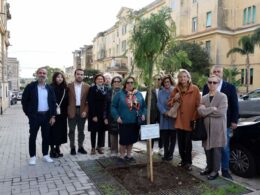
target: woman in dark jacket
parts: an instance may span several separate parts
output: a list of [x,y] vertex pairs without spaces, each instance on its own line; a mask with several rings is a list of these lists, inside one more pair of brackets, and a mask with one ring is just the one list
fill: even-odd
[[53,158],[62,157],[63,155],[60,151],[60,145],[64,143],[67,143],[67,115],[68,99],[67,86],[66,81],[64,75],[60,72],[55,72],[52,78],[52,82],[51,86],[53,87],[56,97],[56,102],[57,110],[56,121],[52,127],[51,125],[50,138],[50,144],[51,148],[50,155]]
[[116,94],[121,90],[121,84],[122,80],[120,76],[115,76],[112,80],[111,82],[112,88],[108,93],[107,96],[107,107],[106,111],[108,116],[108,123],[109,129],[108,127],[109,132],[109,136],[111,147],[110,146],[111,152],[111,154],[117,154],[118,152],[118,125],[116,121],[113,118],[111,114],[111,103]]
[[89,91],[88,98],[89,111],[88,116],[88,131],[90,131],[91,137],[91,144],[92,148],[91,153],[92,155],[95,154],[96,140],[96,135],[98,132],[98,137],[97,150],[99,154],[104,154],[103,150],[105,139],[105,133],[108,123],[108,119],[106,109],[106,105],[108,88],[104,85],[105,81],[105,77],[101,74],[97,74],[94,78],[95,85],[91,86]]

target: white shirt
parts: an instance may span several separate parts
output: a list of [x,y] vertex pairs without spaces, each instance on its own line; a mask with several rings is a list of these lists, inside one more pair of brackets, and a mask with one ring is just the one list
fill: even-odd
[[81,102],[81,93],[82,83],[79,84],[75,82],[74,85],[75,92],[76,98],[76,106],[80,106]]
[[156,90],[156,96],[158,99],[159,88],[154,89]]
[[48,101],[48,92],[46,86],[47,85],[39,85],[37,86],[38,92],[38,112],[44,112],[49,110]]
[[222,86],[223,82],[222,78],[217,89],[217,91],[219,91],[220,93]]

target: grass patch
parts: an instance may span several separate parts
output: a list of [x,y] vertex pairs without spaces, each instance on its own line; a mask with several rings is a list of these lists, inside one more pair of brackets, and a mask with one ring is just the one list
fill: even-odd
[[243,194],[241,193],[245,192],[245,188],[239,185],[234,184],[230,184],[226,186],[225,186],[222,188],[215,189],[211,189],[207,186],[205,184],[204,188],[203,192],[204,191],[202,195],[226,195],[239,194]]

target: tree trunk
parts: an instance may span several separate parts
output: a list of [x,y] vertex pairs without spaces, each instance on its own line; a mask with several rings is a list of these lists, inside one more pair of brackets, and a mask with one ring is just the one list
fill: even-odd
[[246,78],[246,93],[250,92],[249,91],[250,76],[250,67],[249,54],[247,54],[246,61],[246,75],[247,73]]

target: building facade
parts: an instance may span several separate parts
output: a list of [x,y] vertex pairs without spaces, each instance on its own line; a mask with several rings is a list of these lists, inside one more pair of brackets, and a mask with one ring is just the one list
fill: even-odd
[[[181,40],[199,43],[207,50],[211,58],[211,65],[219,64],[225,67],[236,67],[242,73],[239,77],[241,80],[241,84],[246,84],[246,57],[239,54],[233,54],[227,57],[227,54],[230,49],[234,47],[238,47],[238,41],[242,36],[252,34],[256,29],[260,27],[260,0],[249,0],[245,1],[241,0],[167,0],[169,5],[172,9],[172,17],[176,24],[176,30],[177,38]],[[256,75],[260,74],[260,48],[256,46],[254,54],[250,55],[250,84],[249,91],[260,87],[260,80]],[[245,86],[239,88],[241,92],[245,92]]]
[[5,2],[7,1],[1,0],[0,1],[0,113],[1,115],[5,109],[9,106],[8,78],[7,65],[7,50],[9,45],[10,45],[9,41],[9,37],[10,33],[7,29],[7,20],[11,19],[11,15],[9,9],[9,4]]
[[[178,40],[196,42],[206,49],[210,56],[211,61],[211,65],[219,64],[227,68],[236,67],[241,73],[238,78],[241,82],[240,92],[245,92],[246,76],[246,57],[239,54],[232,54],[227,58],[228,51],[234,47],[238,47],[238,41],[242,36],[252,34],[256,29],[260,27],[260,0],[249,0],[245,1],[241,0],[157,0],[137,11],[123,7],[119,12],[117,16],[117,21],[113,27],[103,32],[98,33],[93,42],[93,68],[98,69],[103,72],[116,72],[124,76],[132,71],[136,75],[138,75],[138,69],[132,69],[133,59],[131,52],[128,48],[129,41],[131,37],[131,33],[135,22],[128,16],[137,14],[143,18],[148,17],[153,13],[157,13],[162,8],[166,6],[171,8],[172,12],[171,14],[176,26],[176,35]],[[253,90],[260,87],[260,78],[255,75],[260,74],[260,49],[257,45],[254,54],[250,55],[250,85],[249,90]]]
[[8,86],[9,90],[15,91],[19,91],[20,90],[20,86],[19,71],[19,60],[18,62],[17,58],[7,58],[7,70],[8,82]]

